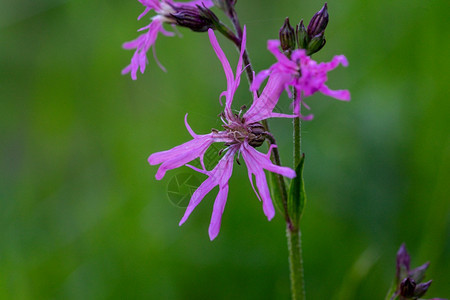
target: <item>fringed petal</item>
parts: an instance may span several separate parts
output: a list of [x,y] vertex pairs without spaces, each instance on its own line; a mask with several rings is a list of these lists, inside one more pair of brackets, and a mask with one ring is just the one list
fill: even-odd
[[270,194],[264,169],[293,179],[296,176],[295,171],[287,167],[283,167],[275,165],[270,161],[270,152],[267,154],[260,153],[246,142],[241,145],[241,152],[248,169],[249,178],[253,187],[252,175],[255,175],[256,183],[258,190],[259,197],[263,203],[263,211],[269,220],[273,218],[275,212]]

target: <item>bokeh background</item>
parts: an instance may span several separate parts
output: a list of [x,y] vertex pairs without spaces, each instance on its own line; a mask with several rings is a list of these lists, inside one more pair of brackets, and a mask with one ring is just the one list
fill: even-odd
[[[245,165],[235,167],[220,234],[214,242],[209,241],[207,230],[216,190],[203,200],[185,225],[177,227],[184,210],[167,197],[170,181],[184,173],[193,174],[187,167],[170,171],[162,181],[155,181],[156,168],[145,161],[151,153],[168,149],[190,139],[182,120],[187,112],[191,126],[198,134],[220,127],[218,96],[225,88],[225,77],[206,35],[180,28],[181,38],[160,37],[156,44],[158,57],[169,72],[162,72],[151,57],[148,70],[135,81],[119,73],[129,62],[133,52],[120,49],[122,42],[136,38],[136,30],[148,23],[148,19],[137,22],[136,18],[143,10],[139,1],[89,0],[1,0],[0,10],[0,299],[289,299],[289,281],[285,227],[280,212],[271,222],[267,221],[248,181]],[[328,2],[330,17],[326,46],[314,59],[327,62],[336,54],[345,54],[351,65],[347,68],[341,67],[329,74],[329,87],[337,89],[350,88],[353,100],[347,104],[318,94],[308,100],[316,119],[303,124],[303,150],[306,154],[305,177],[308,201],[302,222],[306,284],[308,299],[383,299],[395,273],[395,253],[404,241],[412,256],[413,267],[431,260],[427,278],[434,279],[428,297],[450,297],[450,207],[449,71],[449,4],[447,0],[422,1],[418,0],[332,0]],[[238,1],[237,8],[242,23],[248,26],[248,49],[256,71],[266,68],[275,61],[266,48],[266,40],[275,38],[286,15],[296,24],[302,17],[307,21],[324,4],[319,1],[253,1]],[[278,140],[284,164],[291,165],[291,125],[289,120],[273,120],[271,125]],[[243,79],[236,97],[235,109],[250,102],[247,81]],[[238,56],[232,45],[220,36],[220,41],[234,67]],[[278,109],[287,113],[289,100],[284,94]],[[202,182],[204,175],[194,174],[194,179]]]

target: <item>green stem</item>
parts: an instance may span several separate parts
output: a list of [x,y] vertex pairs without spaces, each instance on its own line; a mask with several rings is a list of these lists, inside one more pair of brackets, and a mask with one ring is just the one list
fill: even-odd
[[[301,236],[300,225],[294,227],[287,225],[287,232],[289,256],[291,287],[292,299],[295,300],[301,299],[301,300],[305,299],[304,278],[303,261],[302,257]],[[293,157],[294,169],[297,169],[297,165],[300,163],[301,155],[301,119],[297,116],[293,121],[293,138],[294,142]],[[293,99],[296,99],[297,94],[295,89],[293,89]],[[293,199],[295,202],[297,199]]]
[[304,300],[305,298],[304,280],[303,263],[302,256],[301,237],[301,233],[299,229],[294,228],[290,228],[287,225],[287,234],[289,255],[290,275],[292,300]]
[[301,158],[301,120],[299,117],[295,117],[293,121],[293,129],[294,149],[293,158],[294,168],[296,168]]
[[[293,166],[295,170],[297,166],[300,161],[301,157],[301,121],[300,117],[296,117],[293,121],[293,138],[294,142],[293,155]],[[297,97],[297,90],[294,88],[292,88],[292,97],[294,101]],[[301,104],[299,103],[300,108],[299,109],[301,113]]]

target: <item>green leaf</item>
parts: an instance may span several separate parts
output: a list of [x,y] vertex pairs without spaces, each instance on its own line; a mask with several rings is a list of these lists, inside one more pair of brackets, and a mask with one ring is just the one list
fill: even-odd
[[[282,192],[279,185],[277,174],[270,172],[269,173],[269,186],[271,194],[271,197],[275,204],[277,208],[282,214],[285,218],[285,209],[283,203]],[[284,181],[284,176],[283,179]]]
[[288,202],[288,210],[289,214],[294,226],[298,227],[306,201],[306,195],[304,185],[303,174],[304,162],[305,158],[304,154],[303,154],[296,168],[296,177],[292,181],[289,189]]

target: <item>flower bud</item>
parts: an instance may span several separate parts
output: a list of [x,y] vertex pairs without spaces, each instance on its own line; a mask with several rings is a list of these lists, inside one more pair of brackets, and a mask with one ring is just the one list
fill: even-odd
[[400,295],[404,297],[413,297],[416,286],[416,284],[414,280],[409,277],[407,277],[401,282],[400,287]]
[[430,280],[427,282],[418,284],[415,289],[414,292],[414,297],[422,297],[427,291],[432,282],[432,280]]
[[295,50],[296,46],[296,38],[294,29],[292,27],[289,22],[289,18],[287,16],[283,25],[280,29],[279,34],[280,44],[283,51],[290,51]]
[[303,18],[298,25],[296,27],[296,34],[298,47],[301,49],[306,49],[308,44],[308,37],[306,29],[303,23]]
[[317,52],[322,49],[326,42],[323,33],[320,34],[312,38],[309,42],[307,46],[307,55],[311,55]]
[[397,253],[396,260],[396,271],[397,269],[396,278],[397,284],[399,284],[401,280],[407,276],[410,269],[410,260],[411,260],[410,256],[407,251],[406,248],[405,244],[403,243],[399,249]]
[[327,10],[327,3],[325,3],[321,10],[316,13],[312,18],[308,26],[307,32],[310,39],[320,34],[323,34],[325,30],[328,23],[329,17]]
[[327,10],[327,3],[325,3],[323,7],[313,16],[306,30],[302,20],[296,28],[296,36],[298,47],[307,51],[307,55],[311,55],[317,52],[322,49],[326,42],[324,35],[325,30],[328,23],[329,17]]
[[413,279],[417,282],[421,282],[424,278],[425,277],[425,273],[430,263],[428,262],[408,272],[412,279]]
[[[396,262],[395,290],[392,286],[390,293],[386,299],[390,299],[411,300],[415,300],[421,298],[427,291],[430,286],[432,281],[421,283],[425,276],[425,272],[429,266],[429,262],[422,265],[411,270],[410,265],[411,258],[408,252],[407,252],[405,244],[402,244],[397,253]],[[440,298],[433,298],[432,300],[444,300]]]
[[198,6],[194,7],[184,6],[176,7],[176,12],[171,14],[170,16],[174,21],[177,25],[189,28],[196,32],[205,32],[210,28],[215,29],[215,24],[218,19],[212,11],[205,7]]

